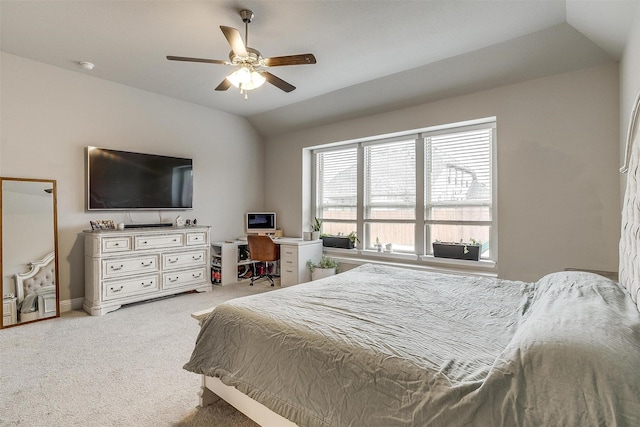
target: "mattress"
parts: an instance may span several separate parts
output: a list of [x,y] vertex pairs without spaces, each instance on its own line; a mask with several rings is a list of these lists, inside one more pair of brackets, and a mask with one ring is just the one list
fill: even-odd
[[376,265],[365,265],[333,277],[264,294],[236,299],[215,308],[203,325],[190,360],[184,367],[189,371],[217,378],[301,426],[337,426],[576,425],[640,425],[640,314],[628,294],[618,284],[595,274],[578,272],[555,273],[533,283],[431,273]]

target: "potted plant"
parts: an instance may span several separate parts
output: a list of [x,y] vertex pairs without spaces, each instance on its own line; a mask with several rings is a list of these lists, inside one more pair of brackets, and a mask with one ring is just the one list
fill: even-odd
[[315,280],[330,276],[335,275],[339,267],[339,263],[335,260],[328,256],[323,255],[320,261],[317,264],[310,260],[307,261],[307,266],[311,274],[312,280]]
[[378,252],[382,252],[383,251],[382,246],[382,244],[378,237],[376,237],[375,244],[374,246],[376,247]]
[[436,240],[433,244],[433,253],[434,257],[440,257],[456,259],[478,261],[480,257],[480,250],[482,246],[482,243],[472,238],[469,242],[443,242]]
[[329,235],[323,235],[322,238],[324,247],[328,247],[349,249],[353,249],[359,241],[354,230],[346,236],[341,233],[335,236]]
[[322,220],[321,220],[317,217],[315,217],[313,222],[311,224],[311,230],[312,228],[311,235],[311,240],[318,240],[320,237],[320,233],[322,224]]

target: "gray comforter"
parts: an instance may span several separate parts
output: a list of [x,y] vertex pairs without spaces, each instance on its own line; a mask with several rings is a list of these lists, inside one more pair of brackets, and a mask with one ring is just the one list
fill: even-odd
[[186,370],[218,378],[301,426],[601,426],[640,426],[640,313],[624,290],[616,283],[595,274],[573,272],[551,274],[534,283],[428,273],[389,267],[366,265],[333,277],[260,295],[236,299],[216,307],[203,326],[190,361],[185,366]]

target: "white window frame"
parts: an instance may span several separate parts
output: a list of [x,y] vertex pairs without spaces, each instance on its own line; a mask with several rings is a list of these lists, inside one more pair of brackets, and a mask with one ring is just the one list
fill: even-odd
[[[442,264],[459,264],[458,260],[450,260],[434,258],[426,244],[429,240],[428,225],[435,224],[470,225],[482,225],[490,227],[490,258],[482,258],[485,263],[495,266],[498,258],[497,162],[496,117],[488,118],[396,133],[392,135],[383,135],[331,144],[311,149],[312,156],[311,209],[312,215],[318,215],[317,194],[316,154],[319,153],[357,147],[357,202],[356,231],[360,241],[357,246],[358,255],[366,257],[371,256],[377,257],[374,251],[364,246],[365,227],[369,223],[389,222],[394,223],[410,223],[415,224],[415,253],[409,254],[391,254],[391,258]],[[425,138],[445,134],[457,133],[481,129],[492,129],[491,152],[491,221],[435,220],[427,219],[425,215],[425,178],[426,174],[425,155]],[[390,220],[370,219],[364,220],[364,147],[371,145],[387,143],[397,140],[405,140],[409,137],[413,137],[415,141],[416,169],[416,206],[415,219],[407,220],[394,219]],[[327,220],[333,222],[350,222],[354,221]]]

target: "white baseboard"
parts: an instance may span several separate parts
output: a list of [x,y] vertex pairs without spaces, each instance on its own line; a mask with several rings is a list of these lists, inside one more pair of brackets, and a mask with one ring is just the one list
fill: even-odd
[[84,298],[80,297],[82,298],[77,298],[69,300],[64,300],[60,301],[59,307],[61,313],[73,310],[82,309]]

